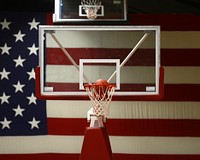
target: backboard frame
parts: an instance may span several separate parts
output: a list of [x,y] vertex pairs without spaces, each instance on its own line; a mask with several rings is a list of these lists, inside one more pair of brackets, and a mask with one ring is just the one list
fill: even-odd
[[[114,96],[121,97],[121,99],[128,99],[123,97],[128,96],[131,98],[129,99],[135,99],[132,97],[145,97],[144,99],[152,97],[153,99],[157,97],[162,97],[164,81],[164,72],[163,70],[161,74],[161,70],[160,61],[160,26],[39,26],[39,53],[40,51],[39,58],[39,69],[36,69],[36,79],[38,87],[36,85],[37,95],[42,99],[87,99],[87,95],[86,92],[76,93],[62,93],[60,92],[56,94],[55,93],[50,91],[46,92],[43,90],[44,86],[44,81],[41,77],[45,76],[44,75],[44,70],[43,72],[44,64],[41,62],[44,62],[44,56],[42,52],[44,50],[43,45],[44,47],[43,41],[44,35],[47,30],[49,31],[60,30],[71,30],[75,31],[90,30],[96,31],[106,30],[113,31],[119,30],[123,31],[130,30],[143,30],[147,32],[154,30],[156,35],[155,43],[156,43],[156,72],[155,77],[156,75],[156,91],[154,92],[148,92],[144,94],[128,93],[130,94],[124,93],[120,93],[116,91],[113,98],[115,100]],[[38,81],[39,78],[39,83]]]

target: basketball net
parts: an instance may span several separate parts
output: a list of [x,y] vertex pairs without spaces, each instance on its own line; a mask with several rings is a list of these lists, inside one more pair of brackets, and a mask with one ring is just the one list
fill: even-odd
[[88,120],[92,120],[90,122],[90,127],[103,127],[103,120],[105,123],[106,118],[109,116],[110,108],[110,103],[112,99],[112,97],[115,91],[115,87],[116,86],[108,84],[108,85],[87,84],[84,86],[89,97],[91,102],[92,106],[91,110],[89,111]]
[[93,20],[97,18],[97,13],[100,8],[101,4],[101,1],[99,0],[82,0],[81,3],[83,7],[83,9],[84,9],[88,19]]

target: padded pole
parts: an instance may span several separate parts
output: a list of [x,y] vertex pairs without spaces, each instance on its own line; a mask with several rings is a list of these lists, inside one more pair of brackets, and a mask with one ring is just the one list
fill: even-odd
[[84,138],[80,155],[79,160],[114,160],[110,143],[109,136],[105,127],[96,128],[90,127],[86,127],[85,132]]

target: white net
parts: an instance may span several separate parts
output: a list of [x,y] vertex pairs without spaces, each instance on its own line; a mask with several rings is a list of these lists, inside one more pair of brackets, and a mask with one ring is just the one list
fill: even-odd
[[99,0],[82,0],[81,3],[82,7],[83,5],[83,9],[84,9],[88,19],[93,20],[97,18],[97,13],[100,8],[101,4],[101,1]]
[[101,116],[108,117],[110,110],[110,103],[115,90],[115,86],[113,85],[103,85],[87,84],[89,85],[85,85],[86,92],[87,92],[92,104],[93,110],[93,115],[97,116]]

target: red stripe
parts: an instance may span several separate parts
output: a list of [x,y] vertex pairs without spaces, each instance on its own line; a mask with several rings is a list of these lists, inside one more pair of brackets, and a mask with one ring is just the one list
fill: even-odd
[[[200,49],[161,49],[161,66],[200,66],[200,60],[199,62],[200,56]],[[78,65],[80,56],[83,56],[80,58],[85,58],[85,59],[89,58],[94,57],[94,53],[98,53],[98,56],[94,58],[108,58],[108,54],[110,58],[116,57],[118,54],[121,61],[122,62],[125,58],[125,57],[129,51],[128,49],[82,49],[78,48],[80,49],[67,49],[70,54],[76,62]],[[139,65],[151,66],[154,65],[154,50],[152,49],[138,49],[127,63],[126,65],[138,66]],[[58,48],[48,48],[47,51],[48,55],[46,64],[47,63],[48,64],[55,65],[53,64],[62,65],[70,65],[72,64],[63,52]]]
[[[114,136],[171,136],[173,137],[178,136],[182,136],[199,137],[200,135],[200,120],[182,119],[108,119],[105,125],[107,127],[108,133],[109,135]],[[89,123],[86,122],[86,118],[48,118],[48,126],[49,130],[48,131],[50,135],[84,135],[85,127],[89,126]]]
[[200,124],[200,120],[188,120],[180,119],[182,120],[175,119],[177,120],[171,119],[108,119],[106,125],[107,127],[108,125],[108,131],[109,135],[124,136],[173,136],[171,137],[180,136],[187,136],[196,137],[200,136],[200,130],[198,127]]
[[79,83],[58,83],[46,82],[45,85],[49,87],[53,87],[53,90],[56,91],[80,91],[79,88]]
[[46,20],[46,24],[48,25],[52,25],[53,23],[53,19],[52,18],[53,14],[51,13],[47,13]]
[[[80,92],[79,85],[79,83],[58,83],[46,82],[45,84],[47,85],[45,86],[52,87],[54,88],[54,91],[73,91]],[[120,90],[121,92],[126,91],[146,91],[146,86],[155,86],[155,84],[121,84],[120,86]],[[81,91],[84,92],[85,92],[85,90]]]
[[[4,154],[0,155],[0,159],[5,160],[44,160],[79,160],[79,158],[80,154],[66,154],[50,153],[46,153],[44,154]],[[113,153],[114,160],[198,160],[200,159],[200,155],[165,155],[147,154],[119,154]]]
[[[150,25],[154,25],[152,26],[158,25],[160,26],[162,31],[200,31],[200,22],[199,24],[200,15],[194,14],[128,14],[128,20],[126,24],[127,25]],[[52,19],[52,14],[50,13],[47,19],[49,25],[53,24]]]
[[[79,64],[79,59],[87,59],[91,58],[95,59],[111,59],[115,58],[116,59],[120,59],[121,62],[125,59],[128,54],[130,53],[131,49],[122,49],[116,48],[118,49],[114,49],[102,48],[104,49],[98,48],[67,48],[66,50],[68,51],[70,55],[76,63],[77,64]],[[155,53],[154,49],[138,49],[134,54],[128,61],[125,65],[129,66],[130,65],[143,66],[143,65],[147,66],[151,66],[155,65]],[[66,56],[61,49],[57,48],[47,48],[46,53],[46,63],[49,64],[54,65],[52,64],[63,65],[72,65],[72,64],[68,58]]]
[[83,135],[85,130],[85,127],[88,126],[87,120],[85,117],[84,119],[78,118],[48,118],[48,134],[51,135]]
[[[164,97],[157,99],[150,99],[148,95],[147,98],[141,98],[141,96],[113,96],[112,100],[114,101],[121,100],[128,100],[126,101],[135,100],[151,100],[170,101],[200,101],[199,90],[200,92],[200,84],[165,84],[164,87]],[[90,99],[86,96],[75,96],[73,97],[63,96],[56,97],[55,95],[55,99],[71,99],[69,98],[76,99]],[[52,84],[48,86],[54,86],[56,89],[58,85],[58,89],[62,89],[63,85],[65,87],[67,87],[68,85],[71,86],[71,84],[54,83],[50,83]],[[54,99],[53,96],[49,98],[52,99]],[[135,85],[133,84],[131,87],[132,87]],[[46,97],[47,98],[48,100],[48,97]],[[72,87],[68,87],[70,88]]]
[[43,154],[0,154],[0,159],[3,160],[78,160],[79,158],[79,154],[61,154],[55,153],[57,154],[51,153],[45,153]]
[[151,96],[147,96],[147,98],[139,96],[113,96],[112,100],[121,100],[134,101],[141,100],[139,101],[145,100],[152,101],[150,100],[168,101],[200,101],[199,90],[200,92],[200,84],[164,84],[164,94],[162,98],[157,99],[151,98],[153,99],[149,98]]
[[160,26],[162,31],[200,31],[200,25],[199,21],[200,19],[200,15],[188,14],[130,14],[129,17],[129,24],[134,25],[154,25],[152,26],[158,25]]
[[117,160],[199,160],[200,156],[200,155],[164,155],[148,154],[114,154],[114,159]]
[[163,101],[200,101],[199,90],[200,92],[200,84],[165,84],[164,87],[164,96]]
[[[153,25],[153,26],[157,25],[161,26],[161,30],[164,31],[200,31],[200,22],[199,24],[200,15],[194,14],[129,14],[128,17],[128,22],[125,24],[130,25]],[[47,18],[47,24],[51,25],[53,24],[52,19],[52,13],[49,13],[49,15]]]
[[161,49],[161,65],[164,66],[200,66],[200,49]]

